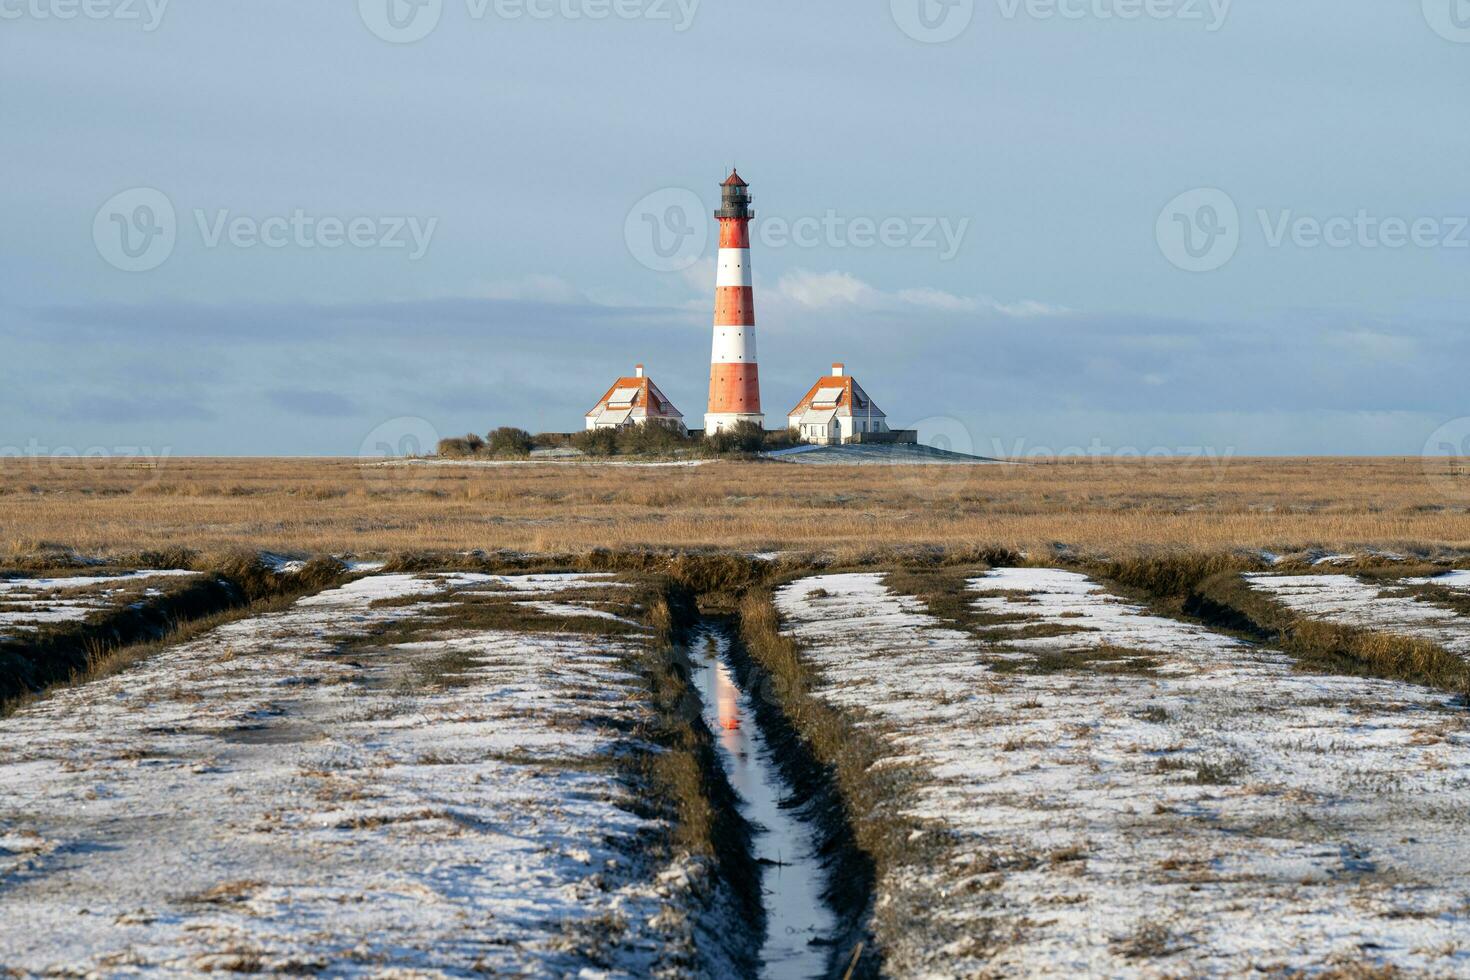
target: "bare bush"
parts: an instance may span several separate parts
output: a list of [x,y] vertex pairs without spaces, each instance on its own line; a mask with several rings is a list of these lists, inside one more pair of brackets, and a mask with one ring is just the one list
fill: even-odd
[[599,457],[611,456],[617,453],[618,447],[618,434],[616,430],[610,429],[593,429],[573,434],[571,441],[572,446],[590,456]]
[[490,432],[487,438],[487,446],[490,453],[497,456],[524,457],[529,455],[534,445],[533,437],[526,430],[508,426],[502,426]]

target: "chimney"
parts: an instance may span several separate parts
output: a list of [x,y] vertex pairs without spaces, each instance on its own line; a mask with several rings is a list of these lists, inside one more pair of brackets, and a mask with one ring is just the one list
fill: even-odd
[[635,366],[635,377],[640,378],[644,377],[645,367],[642,363]]
[[843,377],[845,374],[845,365],[842,363],[832,363],[832,377]]

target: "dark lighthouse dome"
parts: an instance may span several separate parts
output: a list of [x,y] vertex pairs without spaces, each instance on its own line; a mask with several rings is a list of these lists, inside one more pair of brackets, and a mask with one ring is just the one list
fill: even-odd
[[722,185],[722,197],[721,208],[714,213],[716,218],[748,219],[754,216],[750,209],[751,199],[748,190],[748,183],[734,170]]

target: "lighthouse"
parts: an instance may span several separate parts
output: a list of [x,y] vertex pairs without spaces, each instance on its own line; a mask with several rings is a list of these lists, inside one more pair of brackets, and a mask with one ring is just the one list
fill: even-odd
[[753,216],[747,182],[735,171],[722,184],[722,206],[714,215],[719,220],[720,232],[710,385],[704,432],[711,434],[744,421],[764,425],[760,403],[750,251],[749,226]]

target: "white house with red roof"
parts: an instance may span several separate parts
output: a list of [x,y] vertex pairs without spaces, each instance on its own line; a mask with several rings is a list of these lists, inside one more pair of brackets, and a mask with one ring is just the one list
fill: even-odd
[[889,432],[886,415],[845,369],[843,363],[833,363],[831,376],[820,378],[788,414],[788,423],[807,442],[815,444],[839,444],[851,440],[854,435]]
[[644,364],[637,364],[633,377],[620,377],[585,416],[586,430],[603,429],[616,429],[639,424],[656,423],[684,431],[684,417],[646,374]]

